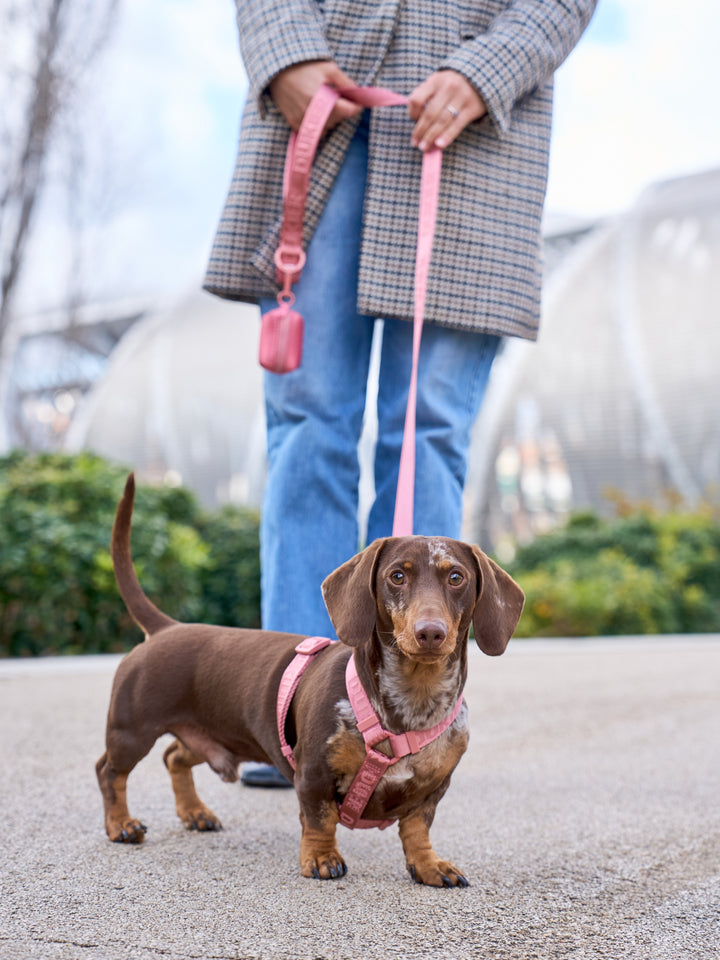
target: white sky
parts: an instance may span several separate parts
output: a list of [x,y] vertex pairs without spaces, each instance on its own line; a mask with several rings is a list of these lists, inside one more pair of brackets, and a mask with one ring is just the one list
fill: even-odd
[[[77,121],[91,131],[83,238],[84,285],[90,298],[176,294],[199,284],[233,166],[240,108],[246,84],[238,54],[233,0],[125,0],[111,47],[92,77],[92,95]],[[596,217],[625,210],[647,184],[720,166],[720,76],[716,64],[720,26],[720,6],[709,0],[689,0],[680,7],[670,0],[600,0],[592,25],[557,77],[554,132],[547,212]],[[69,263],[66,221],[67,200],[55,193],[44,203],[37,220],[34,250],[23,279],[18,304],[25,311],[58,304]]]

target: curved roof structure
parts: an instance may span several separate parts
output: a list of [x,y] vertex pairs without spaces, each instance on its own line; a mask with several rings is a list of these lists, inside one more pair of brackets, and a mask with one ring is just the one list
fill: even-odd
[[536,346],[511,341],[494,369],[491,388],[475,432],[475,453],[469,485],[467,525],[472,537],[494,544],[515,537],[526,539],[556,522],[571,508],[608,509],[608,493],[614,489],[630,500],[659,502],[669,494],[691,504],[718,491],[720,477],[720,170],[659,185],[645,192],[629,213],[586,237],[547,279],[542,335]]
[[[604,226],[563,231],[547,239],[548,264],[541,335],[536,345],[509,339],[496,363],[474,436],[467,486],[465,536],[499,552],[561,521],[571,508],[609,509],[608,490],[618,491],[629,500],[661,501],[669,491],[692,504],[720,485],[720,170],[663,184],[648,190],[629,213]],[[138,320],[112,352],[107,371],[81,403],[69,431],[67,448],[86,447],[133,466],[146,478],[187,483],[207,505],[225,501],[260,503],[265,468],[261,373],[257,360],[258,309],[193,291],[170,308]],[[360,500],[366,510],[372,491],[367,470],[375,424],[370,410],[360,451],[365,478]]]
[[143,318],[132,327],[113,352],[106,372],[83,400],[69,430],[65,449],[85,448],[132,466],[144,480],[187,484],[208,505],[229,501],[259,504],[264,478],[264,424],[261,397],[261,370],[257,361],[259,317],[256,307],[220,300],[198,290],[179,298],[172,307]]

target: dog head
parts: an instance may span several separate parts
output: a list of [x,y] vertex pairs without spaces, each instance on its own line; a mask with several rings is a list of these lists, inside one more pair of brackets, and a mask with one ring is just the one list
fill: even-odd
[[415,536],[377,540],[328,576],[322,586],[325,603],[340,640],[353,647],[370,640],[375,631],[382,642],[397,645],[410,660],[430,662],[450,655],[460,641],[466,638],[472,621],[477,644],[484,653],[495,656],[503,653],[517,625],[524,604],[524,594],[515,581],[477,547],[447,538]]

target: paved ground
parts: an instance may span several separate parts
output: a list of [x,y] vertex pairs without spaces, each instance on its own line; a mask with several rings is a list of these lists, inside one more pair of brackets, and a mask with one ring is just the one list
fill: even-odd
[[605,958],[609,960],[709,960],[720,957],[720,637],[543,643],[514,642],[506,656],[494,661],[473,653],[468,693],[473,737],[432,828],[436,849],[463,867],[472,884],[469,889],[438,890],[415,886],[406,875],[396,830],[343,832],[340,842],[351,871],[341,882],[302,880],[297,865],[299,830],[295,795],[223,785],[206,767],[199,771],[199,791],[224,821],[225,832],[207,835],[185,834],[175,817],[169,784],[158,747],[130,779],[130,808],[150,826],[146,845],[136,849],[106,842],[93,766],[102,749],[104,717],[115,658],[97,658],[0,664],[0,801],[5,827],[0,852],[0,959],[5,960],[189,960],[355,958],[482,958],[488,960],[551,958]]

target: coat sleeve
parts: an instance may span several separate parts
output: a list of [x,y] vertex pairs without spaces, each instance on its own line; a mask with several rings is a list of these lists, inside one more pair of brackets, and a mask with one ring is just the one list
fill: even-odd
[[464,43],[441,65],[440,69],[453,69],[466,77],[480,93],[501,134],[509,130],[512,108],[519,99],[548,80],[576,45],[592,16],[597,0],[514,0],[504,11],[494,18],[486,29],[473,35],[472,23],[466,24]]
[[250,84],[250,95],[258,99],[261,114],[265,114],[267,91],[270,81],[285,68],[294,64],[310,60],[330,60],[334,58],[325,36],[321,16],[315,3],[310,0],[235,0],[241,53]]

